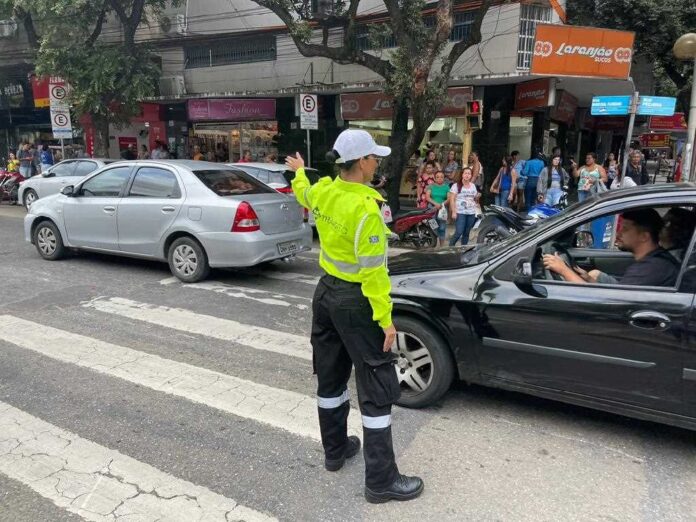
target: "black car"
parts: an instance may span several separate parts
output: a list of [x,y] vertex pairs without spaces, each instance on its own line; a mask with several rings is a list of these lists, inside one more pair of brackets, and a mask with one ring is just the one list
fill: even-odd
[[589,269],[595,268],[618,278],[634,262],[632,254],[615,248],[615,230],[624,211],[649,207],[664,215],[675,206],[692,211],[696,208],[696,184],[668,184],[624,190],[598,195],[499,243],[406,254],[390,260],[398,358],[396,366],[403,390],[401,406],[424,407],[443,397],[454,379],[522,392],[635,417],[696,429],[696,313],[693,305],[696,289],[696,252],[693,228],[681,234],[687,238],[673,254],[680,274],[672,287],[628,286],[617,284],[580,284],[561,281],[542,266],[542,254],[560,252],[570,265]]

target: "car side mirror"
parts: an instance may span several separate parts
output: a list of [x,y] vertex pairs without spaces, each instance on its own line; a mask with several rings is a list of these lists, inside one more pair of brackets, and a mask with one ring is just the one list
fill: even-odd
[[521,291],[534,297],[545,298],[548,294],[546,288],[533,282],[533,273],[532,264],[529,258],[520,258],[513,273],[513,282]]
[[574,236],[572,244],[574,248],[592,248],[594,244],[594,238],[592,232],[588,231],[577,231]]
[[75,186],[69,185],[64,187],[61,190],[61,194],[66,195],[64,196],[72,197],[76,195],[74,187]]
[[42,173],[42,177],[48,178],[49,177],[53,177],[56,175],[52,172],[50,171],[46,171],[48,172]]

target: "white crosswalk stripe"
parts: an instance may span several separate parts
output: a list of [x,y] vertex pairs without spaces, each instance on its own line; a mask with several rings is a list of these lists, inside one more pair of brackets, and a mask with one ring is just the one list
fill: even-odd
[[78,436],[28,414],[6,403],[0,402],[0,473],[21,482],[56,505],[91,521],[123,520],[214,521],[244,520],[251,522],[276,520],[268,515],[243,506],[232,500],[202,487],[175,477],[144,463]]
[[184,332],[208,336],[253,348],[308,360],[312,358],[311,347],[308,337],[240,323],[236,321],[225,319],[181,309],[143,303],[123,298],[96,298],[82,304],[87,308],[92,308],[103,312],[163,326]]
[[[316,399],[295,392],[279,389],[131,349],[4,314],[0,319],[0,338],[19,347],[33,351],[62,362],[73,364],[159,391],[174,395],[302,436],[320,440],[320,436],[316,416]],[[360,416],[355,410],[349,418],[349,431],[355,435],[361,432]]]
[[[232,285],[216,281],[205,281],[197,283],[189,283],[187,284],[181,283],[176,277],[160,280],[160,284],[167,286],[175,285],[185,289],[192,289],[205,290],[227,295],[231,297],[247,299],[261,303],[276,306],[297,308],[301,310],[308,310],[311,303],[311,298],[292,295],[251,288]],[[294,303],[290,301],[298,301],[300,302]]]

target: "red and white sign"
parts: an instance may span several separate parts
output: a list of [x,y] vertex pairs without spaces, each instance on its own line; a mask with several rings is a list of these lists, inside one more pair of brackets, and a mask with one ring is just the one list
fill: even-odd
[[555,79],[551,78],[543,78],[517,84],[515,96],[515,110],[524,110],[541,108],[545,108],[554,104],[555,98]]
[[[393,112],[393,98],[382,92],[368,92],[366,93],[353,93],[341,94],[340,98],[341,108],[341,115],[344,120],[390,120]],[[447,90],[447,100],[438,112],[438,117],[451,116],[466,116],[467,102],[473,101],[473,87],[455,87]]]
[[578,99],[567,91],[557,91],[557,102],[555,106],[550,109],[550,119],[568,124],[571,124],[575,119],[578,106]]
[[642,148],[664,148],[670,146],[670,134],[666,133],[654,133],[652,134],[644,134],[640,136],[640,140]]
[[130,144],[134,150],[137,150],[137,138],[135,137],[119,136],[118,138],[119,150],[123,150],[127,149]]
[[649,122],[649,128],[653,130],[660,130],[680,132],[687,132],[687,122],[684,113],[675,113],[671,116],[651,116]]

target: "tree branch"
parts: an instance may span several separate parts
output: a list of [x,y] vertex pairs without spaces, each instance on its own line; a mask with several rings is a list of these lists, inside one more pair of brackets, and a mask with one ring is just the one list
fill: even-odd
[[432,50],[436,50],[440,48],[440,46],[448,40],[452,30],[452,0],[439,0],[437,5],[435,17],[436,17],[436,27],[430,43],[430,47]]
[[350,0],[349,7],[345,15],[346,21],[346,27],[344,31],[344,46],[348,47],[352,47],[355,29],[356,26],[355,21],[360,0]]
[[[330,59],[337,63],[346,65],[354,63],[366,67],[386,79],[394,72],[394,66],[388,61],[354,48],[351,42],[340,47],[333,47],[323,44],[313,44],[305,41],[297,29],[297,23],[288,9],[271,0],[255,0],[256,3],[270,10],[279,17],[289,30],[291,36],[300,53],[306,57],[322,57]],[[346,16],[356,12],[360,0],[351,0],[350,8]],[[350,20],[354,20],[354,14]]]
[[452,48],[448,56],[443,62],[441,69],[441,76],[448,79],[454,65],[464,52],[469,48],[480,43],[482,39],[481,28],[483,20],[493,0],[483,0],[472,26],[468,36],[466,40],[462,40],[456,43]]
[[87,47],[92,47],[101,33],[104,21],[105,21],[107,6],[105,1],[103,5],[99,15],[97,19],[95,27],[91,34],[85,43]]

